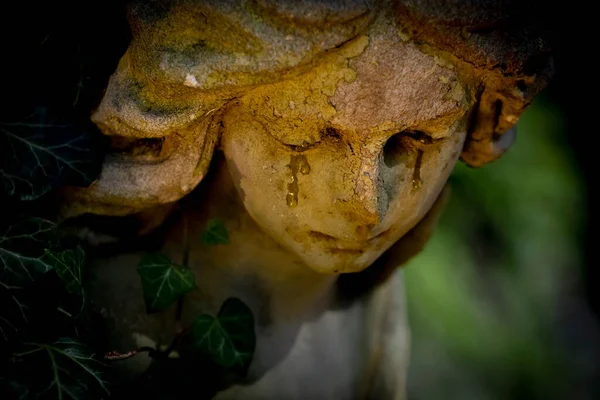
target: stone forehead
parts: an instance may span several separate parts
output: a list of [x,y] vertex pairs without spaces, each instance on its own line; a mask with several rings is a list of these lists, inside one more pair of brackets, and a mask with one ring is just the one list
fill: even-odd
[[371,37],[371,42],[362,55],[350,61],[350,67],[356,71],[356,79],[349,83],[342,83],[330,101],[337,111],[332,123],[341,129],[348,128],[363,132],[375,130],[384,132],[388,130],[411,129],[425,130],[434,137],[443,136],[450,125],[467,111],[468,103],[464,86],[458,81],[456,71],[440,64],[434,57],[423,53],[410,43],[401,41],[398,36],[387,35]]

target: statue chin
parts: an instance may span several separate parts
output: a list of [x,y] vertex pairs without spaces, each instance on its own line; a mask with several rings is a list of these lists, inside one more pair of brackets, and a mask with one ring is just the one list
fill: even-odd
[[[117,235],[109,238],[84,232],[92,242],[121,241],[129,217],[140,223],[127,238],[153,233],[151,250],[162,252],[175,262],[182,260],[193,270],[199,290],[186,297],[180,321],[173,315],[147,315],[135,266],[143,254],[122,245],[117,252],[100,252],[91,260],[92,300],[111,326],[111,343],[118,347],[135,347],[172,337],[178,324],[189,324],[200,313],[215,314],[225,298],[238,297],[250,307],[256,318],[257,348],[248,376],[258,378],[250,385],[234,387],[220,394],[218,398],[397,398],[403,393],[408,334],[403,311],[403,294],[398,267],[423,247],[439,215],[446,181],[459,158],[476,167],[498,158],[512,143],[511,126],[551,75],[550,59],[535,71],[526,68],[528,59],[546,60],[547,43],[530,30],[509,33],[517,40],[499,44],[485,32],[471,32],[472,24],[504,29],[505,14],[474,4],[458,9],[422,2],[287,1],[227,2],[158,0],[151,8],[134,1],[128,15],[134,36],[92,118],[113,144],[98,181],[84,189],[64,190],[64,218],[93,215],[116,216]],[[213,218],[221,220],[229,233],[229,245],[211,246],[201,240],[204,229]],[[339,284],[347,273],[356,273],[351,284],[362,288],[352,301],[340,308]],[[136,358],[139,369],[146,359]]]

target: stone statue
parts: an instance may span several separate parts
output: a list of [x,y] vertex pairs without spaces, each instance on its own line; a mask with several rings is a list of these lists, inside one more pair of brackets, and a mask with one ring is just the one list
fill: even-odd
[[[82,234],[100,249],[91,261],[92,301],[109,323],[112,346],[122,350],[147,344],[167,344],[179,329],[201,312],[215,313],[226,297],[237,296],[250,306],[256,319],[257,348],[246,379],[218,393],[217,399],[299,399],[404,398],[409,338],[404,312],[400,265],[420,250],[431,233],[447,194],[445,183],[459,157],[474,168],[496,159],[510,146],[519,114],[546,83],[552,71],[548,45],[532,20],[518,17],[510,1],[363,0],[281,0],[177,1],[157,0],[131,3],[128,9],[133,38],[91,119],[113,143],[99,179],[88,188],[65,190],[64,216],[86,222]],[[136,264],[148,250],[159,251],[194,270],[200,290],[186,297],[180,315],[146,315]],[[230,236],[231,245],[207,246],[199,238],[209,218],[222,218]],[[149,365],[150,359],[142,354],[123,362],[124,374],[137,375]],[[92,215],[112,216],[113,233],[102,232]]]

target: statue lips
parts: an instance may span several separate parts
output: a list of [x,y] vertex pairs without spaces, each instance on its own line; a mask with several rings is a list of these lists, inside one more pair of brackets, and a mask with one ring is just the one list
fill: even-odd
[[367,246],[375,241],[375,240],[384,236],[390,231],[388,229],[376,235],[362,240],[355,240],[340,238],[317,231],[310,231],[309,235],[318,241],[323,241],[334,245],[334,247],[328,247],[327,250],[335,254],[342,253],[349,253],[362,254]]

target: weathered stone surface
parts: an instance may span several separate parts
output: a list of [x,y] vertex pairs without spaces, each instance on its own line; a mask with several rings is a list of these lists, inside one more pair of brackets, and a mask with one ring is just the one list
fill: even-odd
[[[507,0],[455,1],[414,0],[381,2],[361,1],[174,1],[132,2],[129,16],[134,38],[91,118],[114,143],[99,180],[88,188],[65,192],[65,216],[89,213],[140,218],[140,233],[149,233],[161,226],[155,246],[174,260],[185,259],[195,273],[200,292],[187,296],[180,323],[187,324],[200,312],[215,312],[226,297],[234,295],[249,305],[257,319],[258,349],[246,384],[221,393],[221,398],[354,398],[402,398],[407,336],[401,309],[402,290],[396,268],[421,249],[433,229],[445,195],[439,196],[458,157],[475,167],[498,158],[510,146],[517,117],[546,82],[552,70],[547,45],[526,19],[514,20],[516,5]],[[170,340],[174,330],[174,315],[146,317],[135,264],[140,255],[132,252],[102,253],[93,260],[93,300],[112,326],[114,345],[120,348]],[[200,242],[200,231],[215,216],[225,221],[232,245],[211,247]],[[148,360],[137,358],[127,364],[128,371],[142,370]],[[102,242],[90,227],[85,234],[96,242]],[[170,225],[161,224],[173,209]]]
[[[310,266],[322,272],[355,272],[368,266],[422,217],[439,193],[463,145],[467,104],[452,71],[436,64],[431,56],[424,55],[412,46],[401,41],[391,25],[386,32],[352,40],[322,65],[299,77],[254,89],[232,103],[224,115],[222,144],[230,169],[238,176],[240,192],[248,211],[261,227],[299,256]],[[404,130],[427,132],[429,144],[395,134]],[[404,158],[386,163],[384,152],[391,158]],[[302,160],[302,165],[294,166],[294,160]],[[412,182],[418,170],[419,182]],[[329,87],[322,82],[337,84]]]
[[544,5],[532,1],[524,2],[509,0],[481,0],[449,3],[432,0],[400,0],[394,3],[394,16],[402,30],[403,37],[418,43],[421,49],[449,61],[467,76],[474,91],[475,104],[467,141],[461,157],[469,165],[477,167],[494,160],[505,152],[514,138],[514,131],[503,137],[517,121],[519,116],[537,93],[545,86],[554,71],[549,43],[545,38],[545,29],[536,16],[536,8]]
[[[128,214],[159,204],[175,201],[193,189],[206,173],[219,132],[215,125],[220,122],[224,105],[245,93],[278,81],[289,81],[300,75],[314,73],[315,65],[336,64],[329,54],[348,41],[370,40],[365,56],[349,64],[343,80],[352,80],[359,69],[363,70],[361,79],[348,88],[338,85],[340,76],[321,74],[322,83],[312,82],[313,87],[322,86],[323,93],[331,99],[331,106],[322,109],[321,126],[327,121],[334,125],[349,115],[334,115],[333,107],[346,96],[370,96],[369,102],[355,103],[353,124],[357,127],[369,120],[392,123],[387,129],[415,129],[415,121],[403,120],[404,126],[394,125],[381,109],[376,116],[367,110],[383,103],[396,113],[411,114],[417,104],[430,114],[424,126],[433,132],[432,120],[444,114],[441,104],[424,103],[425,98],[438,96],[442,86],[450,87],[449,97],[464,97],[462,107],[471,112],[470,134],[462,154],[463,160],[476,167],[504,153],[510,138],[499,139],[517,120],[519,114],[546,82],[552,68],[548,46],[533,21],[518,14],[519,5],[510,1],[472,1],[455,5],[431,1],[397,1],[386,3],[351,1],[315,1],[304,2],[234,1],[221,2],[173,1],[134,2],[130,8],[130,18],[134,39],[111,81],[105,97],[92,118],[107,135],[134,138],[155,138],[163,143],[159,156],[146,157],[138,162],[111,156],[100,181],[83,194],[75,194],[70,216],[103,207],[108,214]],[[420,79],[419,87],[409,78],[419,71],[411,67],[432,59],[441,67],[454,68],[452,75],[438,72],[438,82]],[[395,87],[381,99],[373,96],[378,91],[361,89],[376,82],[379,88]],[[151,185],[147,176],[163,177]],[[131,140],[132,146],[143,147],[145,142]],[[270,101],[285,100],[286,95],[280,95]],[[189,154],[191,147],[204,149]],[[398,97],[398,101],[390,102],[390,96]]]

